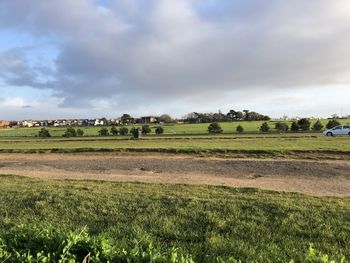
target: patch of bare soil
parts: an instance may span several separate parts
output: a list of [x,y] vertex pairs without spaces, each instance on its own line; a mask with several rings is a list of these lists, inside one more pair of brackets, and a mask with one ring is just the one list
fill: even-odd
[[101,180],[127,182],[170,183],[168,184],[197,184],[220,185],[235,187],[254,187],[273,190],[299,192],[319,196],[343,196],[350,197],[350,161],[330,161],[293,160],[283,159],[249,159],[199,158],[192,156],[185,155],[153,154],[143,153],[125,155],[109,153],[87,154],[0,154],[0,174],[10,174],[47,179]]

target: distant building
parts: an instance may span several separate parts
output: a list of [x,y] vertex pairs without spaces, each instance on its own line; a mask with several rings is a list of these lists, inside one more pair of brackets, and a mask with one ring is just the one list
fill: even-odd
[[11,122],[5,121],[0,121],[0,127],[5,128],[5,127],[9,127],[10,123]]
[[152,116],[144,116],[146,117],[141,117],[140,122],[142,124],[150,124],[157,123],[158,121],[156,117]]
[[103,121],[105,120],[99,119],[95,119],[94,127],[95,126],[102,126],[107,124]]

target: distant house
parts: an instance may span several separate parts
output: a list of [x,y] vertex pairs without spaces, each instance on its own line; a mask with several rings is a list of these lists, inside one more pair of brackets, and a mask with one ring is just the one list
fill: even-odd
[[113,125],[119,125],[121,123],[121,119],[119,118],[111,118],[113,119],[109,119],[110,124]]
[[26,120],[22,121],[22,126],[25,127],[33,127],[34,126],[34,122],[31,120]]
[[87,126],[95,126],[95,121],[97,120],[93,119],[91,119],[87,121]]
[[104,121],[105,120],[99,119],[95,119],[94,127],[95,126],[102,126],[106,124]]
[[141,117],[140,122],[142,124],[150,124],[157,123],[158,121],[156,117],[152,116],[144,116],[146,117]]
[[0,127],[5,128],[5,127],[9,127],[10,123],[11,122],[5,121],[0,121]]

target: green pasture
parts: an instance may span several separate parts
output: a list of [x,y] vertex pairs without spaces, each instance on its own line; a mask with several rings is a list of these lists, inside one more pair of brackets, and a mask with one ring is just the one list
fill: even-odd
[[[170,135],[189,135],[194,134],[201,135],[208,134],[207,130],[209,123],[202,124],[171,124],[161,125],[164,129],[164,133]],[[236,128],[239,124],[244,128],[245,132],[243,133],[259,133],[259,129],[263,121],[254,121],[250,122],[246,121],[241,121],[237,122],[225,122],[220,124],[223,129],[223,134],[232,134],[236,133]],[[38,131],[42,128],[38,127],[32,127],[30,128],[20,127],[18,128],[4,128],[0,129],[0,137],[33,137],[38,134]],[[102,127],[80,127],[80,129],[84,130],[84,136],[97,136],[99,131]],[[62,136],[66,128],[64,127],[48,127],[47,129],[49,130],[52,136]],[[271,133],[278,132],[274,129],[275,121],[270,121],[269,124],[271,128]],[[151,134],[155,134],[155,128],[160,125],[150,125],[152,132]],[[340,120],[341,123],[345,124],[349,124],[350,120]],[[325,125],[329,120],[322,120],[322,123]],[[291,121],[286,121],[290,127]],[[135,126],[125,126],[130,128]],[[134,127],[140,127],[139,125]]]
[[319,198],[298,194],[248,189],[239,189],[209,186],[196,186],[85,181],[61,181],[32,179],[7,175],[1,175],[0,180],[0,237],[8,232],[14,226],[25,224],[41,226],[50,225],[62,229],[75,231],[87,225],[89,233],[94,236],[103,236],[119,247],[131,248],[138,244],[151,243],[160,251],[169,252],[173,246],[179,248],[179,253],[191,254],[197,262],[213,262],[216,257],[220,256],[224,258],[232,257],[247,262],[289,262],[293,259],[297,262],[303,262],[304,255],[311,243],[318,250],[337,260],[343,255],[350,259],[350,200],[346,198]]
[[59,151],[63,152],[86,151],[141,151],[188,152],[222,152],[229,151],[256,152],[277,152],[284,153],[302,151],[327,151],[342,152],[346,153],[350,152],[350,137],[337,137],[331,138],[322,136],[296,137],[280,137],[276,136],[266,137],[221,137],[210,136],[197,138],[195,137],[158,138],[154,137],[145,139],[134,140],[130,139],[123,139],[116,137],[118,139],[111,139],[112,137],[104,140],[100,138],[80,139],[47,139],[33,138],[29,140],[24,138],[0,140],[0,151],[7,152],[12,152]]

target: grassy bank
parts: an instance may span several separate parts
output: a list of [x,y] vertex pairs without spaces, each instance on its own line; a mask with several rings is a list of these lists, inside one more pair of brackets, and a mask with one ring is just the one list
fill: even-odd
[[209,137],[203,138],[186,138],[182,137],[164,138],[148,138],[139,140],[121,139],[102,139],[94,138],[78,140],[78,139],[14,139],[0,140],[0,152],[75,152],[98,151],[143,151],[166,152],[181,152],[188,153],[209,152],[216,153],[234,152],[264,154],[271,154],[301,152],[336,152],[346,154],[350,153],[350,137],[339,137],[335,138],[319,137],[280,137],[232,138]]
[[179,248],[179,253],[191,254],[197,262],[210,262],[218,256],[261,262],[287,262],[291,259],[302,262],[311,242],[317,249],[336,259],[343,255],[350,259],[350,200],[337,198],[318,198],[296,194],[247,189],[236,189],[221,187],[147,184],[129,183],[58,181],[44,181],[12,176],[0,176],[0,236],[5,235],[11,227],[21,224],[42,225],[49,224],[67,230],[75,230],[87,226],[89,233],[93,236],[101,236],[111,241],[114,246],[131,248],[140,243],[152,243],[159,251],[168,252],[174,247]]

